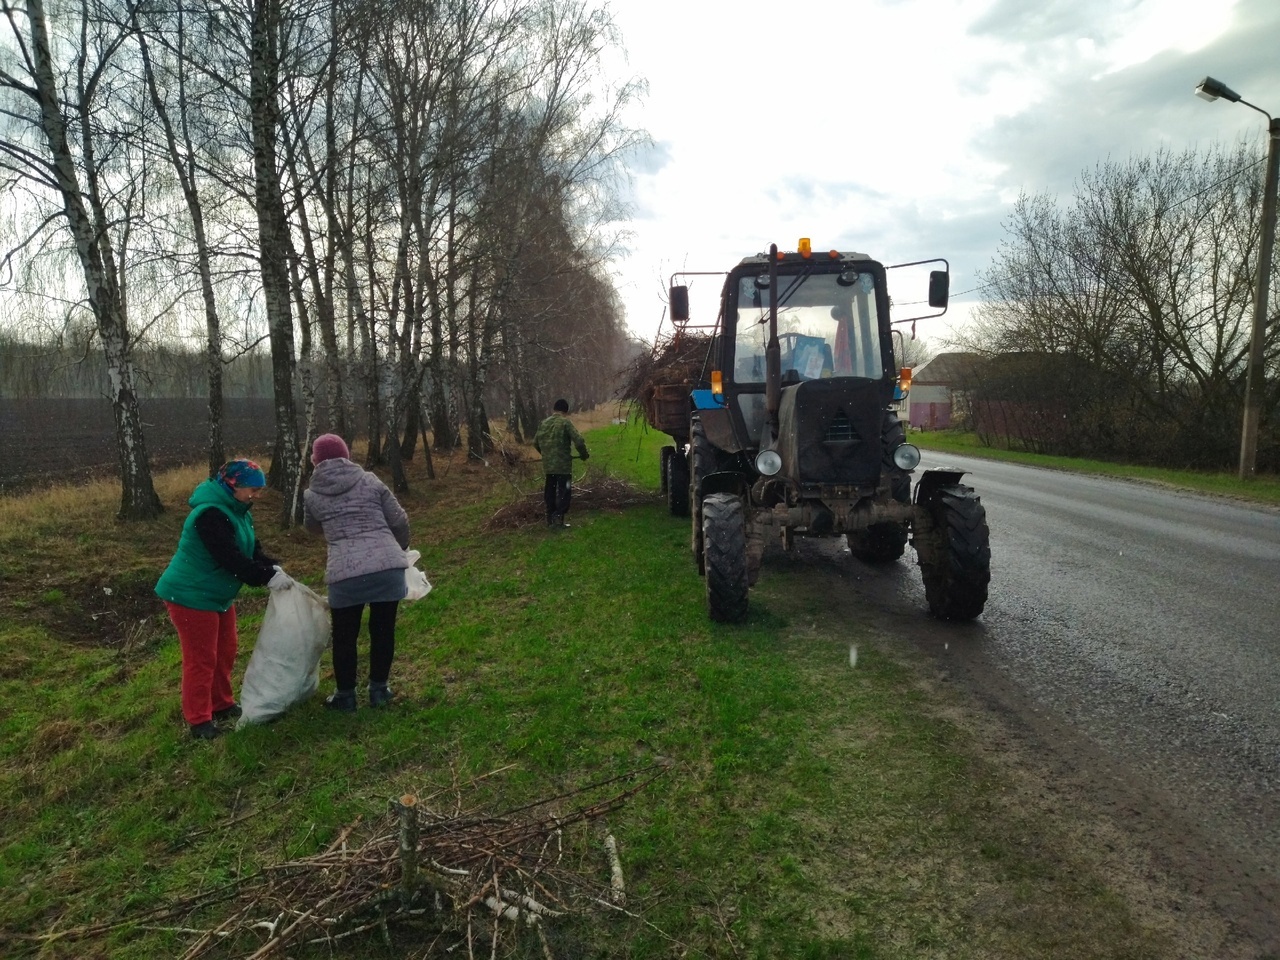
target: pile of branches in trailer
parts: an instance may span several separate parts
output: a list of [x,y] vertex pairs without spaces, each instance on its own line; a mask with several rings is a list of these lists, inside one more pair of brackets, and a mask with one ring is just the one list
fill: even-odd
[[406,795],[390,802],[388,811],[361,829],[361,819],[343,829],[322,853],[266,867],[223,887],[123,921],[65,930],[32,939],[47,941],[94,938],[122,928],[172,933],[191,941],[181,958],[244,956],[252,959],[342,950],[348,955],[361,955],[361,938],[378,938],[409,956],[527,956],[531,950],[549,960],[555,959],[558,924],[572,941],[574,923],[597,911],[642,920],[628,908],[621,861],[613,835],[585,826],[615,811],[665,771],[657,765],[496,815],[433,812],[429,798]]
[[623,384],[618,393],[619,400],[635,402],[647,414],[651,410],[656,394],[661,387],[675,385],[692,385],[707,376],[705,369],[711,341],[711,336],[678,330],[671,337],[657,339],[650,353],[640,353],[623,373]]

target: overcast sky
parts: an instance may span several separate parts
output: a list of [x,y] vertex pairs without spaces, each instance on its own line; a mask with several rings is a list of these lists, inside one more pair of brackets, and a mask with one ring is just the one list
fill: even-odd
[[[1244,139],[1266,153],[1266,119],[1243,105],[1195,98],[1194,86],[1211,74],[1266,111],[1280,115],[1280,0],[829,0],[819,3],[748,0],[611,0],[631,73],[648,79],[650,91],[628,120],[650,132],[655,145],[633,165],[629,251],[616,276],[634,334],[651,341],[663,316],[667,279],[674,270],[722,271],[775,242],[785,250],[807,235],[816,249],[858,250],[887,263],[944,257],[951,263],[953,293],[974,289],[997,249],[1009,211],[1021,192],[1071,198],[1077,176],[1101,161]],[[921,322],[918,333],[936,348],[981,294],[958,297],[946,319]],[[694,317],[714,320],[720,279],[690,278]]]

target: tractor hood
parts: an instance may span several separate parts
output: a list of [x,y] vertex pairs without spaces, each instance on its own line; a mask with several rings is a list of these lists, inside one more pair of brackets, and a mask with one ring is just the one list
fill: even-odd
[[880,440],[883,416],[883,383],[874,380],[853,378],[811,380],[783,388],[779,408],[779,435],[776,450],[782,461],[781,476],[800,484],[841,484],[874,485],[879,481],[882,456]]

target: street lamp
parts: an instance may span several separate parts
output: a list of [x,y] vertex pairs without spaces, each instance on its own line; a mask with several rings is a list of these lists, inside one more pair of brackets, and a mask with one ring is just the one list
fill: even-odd
[[1250,479],[1256,471],[1257,446],[1264,375],[1264,348],[1271,263],[1275,231],[1277,196],[1277,181],[1280,176],[1280,118],[1272,118],[1270,114],[1245,100],[1223,83],[1211,77],[1205,77],[1195,89],[1196,95],[1210,102],[1222,98],[1234,103],[1239,102],[1263,114],[1269,121],[1269,148],[1266,168],[1259,257],[1255,279],[1254,310],[1249,353],[1239,465],[1239,479]]

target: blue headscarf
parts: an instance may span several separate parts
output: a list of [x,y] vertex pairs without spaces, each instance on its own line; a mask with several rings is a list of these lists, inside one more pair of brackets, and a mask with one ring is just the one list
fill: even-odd
[[237,459],[229,462],[219,469],[216,480],[232,493],[239,488],[260,488],[266,485],[265,475],[257,463],[247,459]]

